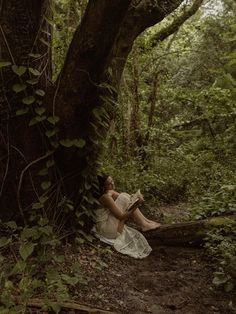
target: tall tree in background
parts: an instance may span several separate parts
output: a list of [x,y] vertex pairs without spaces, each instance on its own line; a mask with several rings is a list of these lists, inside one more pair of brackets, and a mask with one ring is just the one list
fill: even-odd
[[0,216],[7,218],[20,210],[23,219],[28,218],[24,211],[33,204],[33,210],[43,210],[47,201],[50,208],[52,204],[47,200],[55,201],[64,193],[75,202],[77,207],[81,205],[83,192],[88,193],[97,164],[102,142],[108,128],[114,95],[114,88],[118,87],[125,64],[135,39],[148,27],[160,22],[181,4],[183,0],[168,1],[128,0],[95,0],[89,1],[81,22],[75,32],[62,69],[55,83],[51,83],[51,33],[52,17],[50,0],[24,0],[20,2],[16,0],[0,0],[0,12],[1,76],[0,80],[1,92],[1,129],[0,146],[1,156],[0,165],[1,191]]

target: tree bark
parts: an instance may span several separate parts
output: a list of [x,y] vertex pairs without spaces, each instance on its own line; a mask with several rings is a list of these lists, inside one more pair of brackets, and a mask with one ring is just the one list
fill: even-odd
[[[130,0],[120,0],[116,1],[104,0],[89,2],[80,26],[77,30],[74,36],[70,47],[68,51],[64,66],[60,75],[56,83],[58,91],[55,95],[53,103],[52,114],[60,117],[59,127],[60,131],[59,135],[60,139],[81,139],[85,141],[85,145],[81,149],[77,148],[68,149],[60,146],[56,154],[57,164],[66,187],[66,193],[79,203],[80,195],[84,180],[89,181],[96,171],[98,158],[106,132],[109,126],[109,118],[106,111],[109,111],[109,105],[105,97],[108,89],[100,84],[106,80],[106,73],[109,55],[124,16],[130,4]],[[102,103],[104,107],[102,110]]]
[[163,225],[159,228],[153,231],[145,232],[145,236],[151,244],[153,246],[160,245],[183,246],[198,246],[204,244],[207,233],[215,228],[220,228],[225,226],[230,223],[236,224],[236,214],[231,216],[226,216],[209,218],[204,220],[195,221],[183,223],[179,223]]
[[150,46],[153,47],[159,42],[164,40],[170,36],[171,35],[178,31],[178,30],[183,23],[196,13],[202,4],[203,2],[203,0],[195,0],[190,7],[184,10],[181,15],[174,19],[174,21],[166,27],[162,29],[153,36],[150,41]]
[[[15,74],[10,66],[1,68],[0,86],[1,94],[1,106],[0,110],[1,126],[0,148],[2,156],[0,174],[1,181],[0,198],[0,218],[9,218],[14,215],[17,217],[16,213],[19,206],[17,199],[17,192],[19,185],[20,174],[27,165],[40,156],[43,151],[41,137],[36,127],[29,127],[29,122],[32,116],[31,108],[27,115],[21,116],[16,116],[16,110],[23,108],[22,99],[29,95],[33,95],[37,88],[43,88],[46,92],[51,73],[51,49],[42,41],[46,42],[50,36],[50,27],[44,18],[47,16],[49,0],[18,1],[16,0],[0,1],[0,42],[1,46],[0,59],[11,62],[11,66],[23,66],[28,69],[30,67],[36,69],[41,73],[38,84],[33,86],[28,84],[24,91],[16,93],[12,91],[13,84],[27,84],[26,81],[34,77],[27,69],[23,75],[19,76]],[[23,207],[28,206],[39,193],[35,177],[34,183],[28,170],[22,180],[21,191],[24,202]],[[37,58],[33,58],[28,55],[31,53],[37,53],[41,56]]]

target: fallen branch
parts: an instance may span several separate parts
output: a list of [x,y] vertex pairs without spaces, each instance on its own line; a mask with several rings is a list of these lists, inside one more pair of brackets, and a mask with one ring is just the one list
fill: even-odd
[[[87,314],[85,313],[91,314],[89,313],[104,314],[119,314],[116,312],[110,311],[92,307],[88,305],[78,304],[80,303],[68,302],[63,302],[59,304],[62,309],[75,310],[79,312],[77,313],[82,313]],[[41,308],[45,307],[45,305],[41,299],[35,298],[31,298],[33,299],[29,299],[26,305],[27,305],[27,307],[37,308]],[[16,299],[16,303],[21,304],[21,302],[18,303]]]

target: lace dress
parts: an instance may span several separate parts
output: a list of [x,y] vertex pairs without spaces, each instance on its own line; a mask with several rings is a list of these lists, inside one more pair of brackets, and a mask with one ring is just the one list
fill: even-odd
[[[152,250],[144,236],[137,230],[125,225],[124,226],[122,233],[117,232],[119,221],[108,209],[104,208],[100,208],[96,210],[96,219],[94,228],[92,230],[97,237],[102,241],[111,245],[119,252],[130,256],[136,258],[144,258],[148,256]],[[126,193],[120,193],[115,201],[116,205],[124,211],[126,210],[129,204],[130,200],[130,195]]]

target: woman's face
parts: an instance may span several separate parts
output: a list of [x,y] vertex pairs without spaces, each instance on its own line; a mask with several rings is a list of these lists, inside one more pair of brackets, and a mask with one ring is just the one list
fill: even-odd
[[104,186],[106,190],[113,190],[115,186],[114,187],[114,182],[111,176],[109,176],[106,180]]

